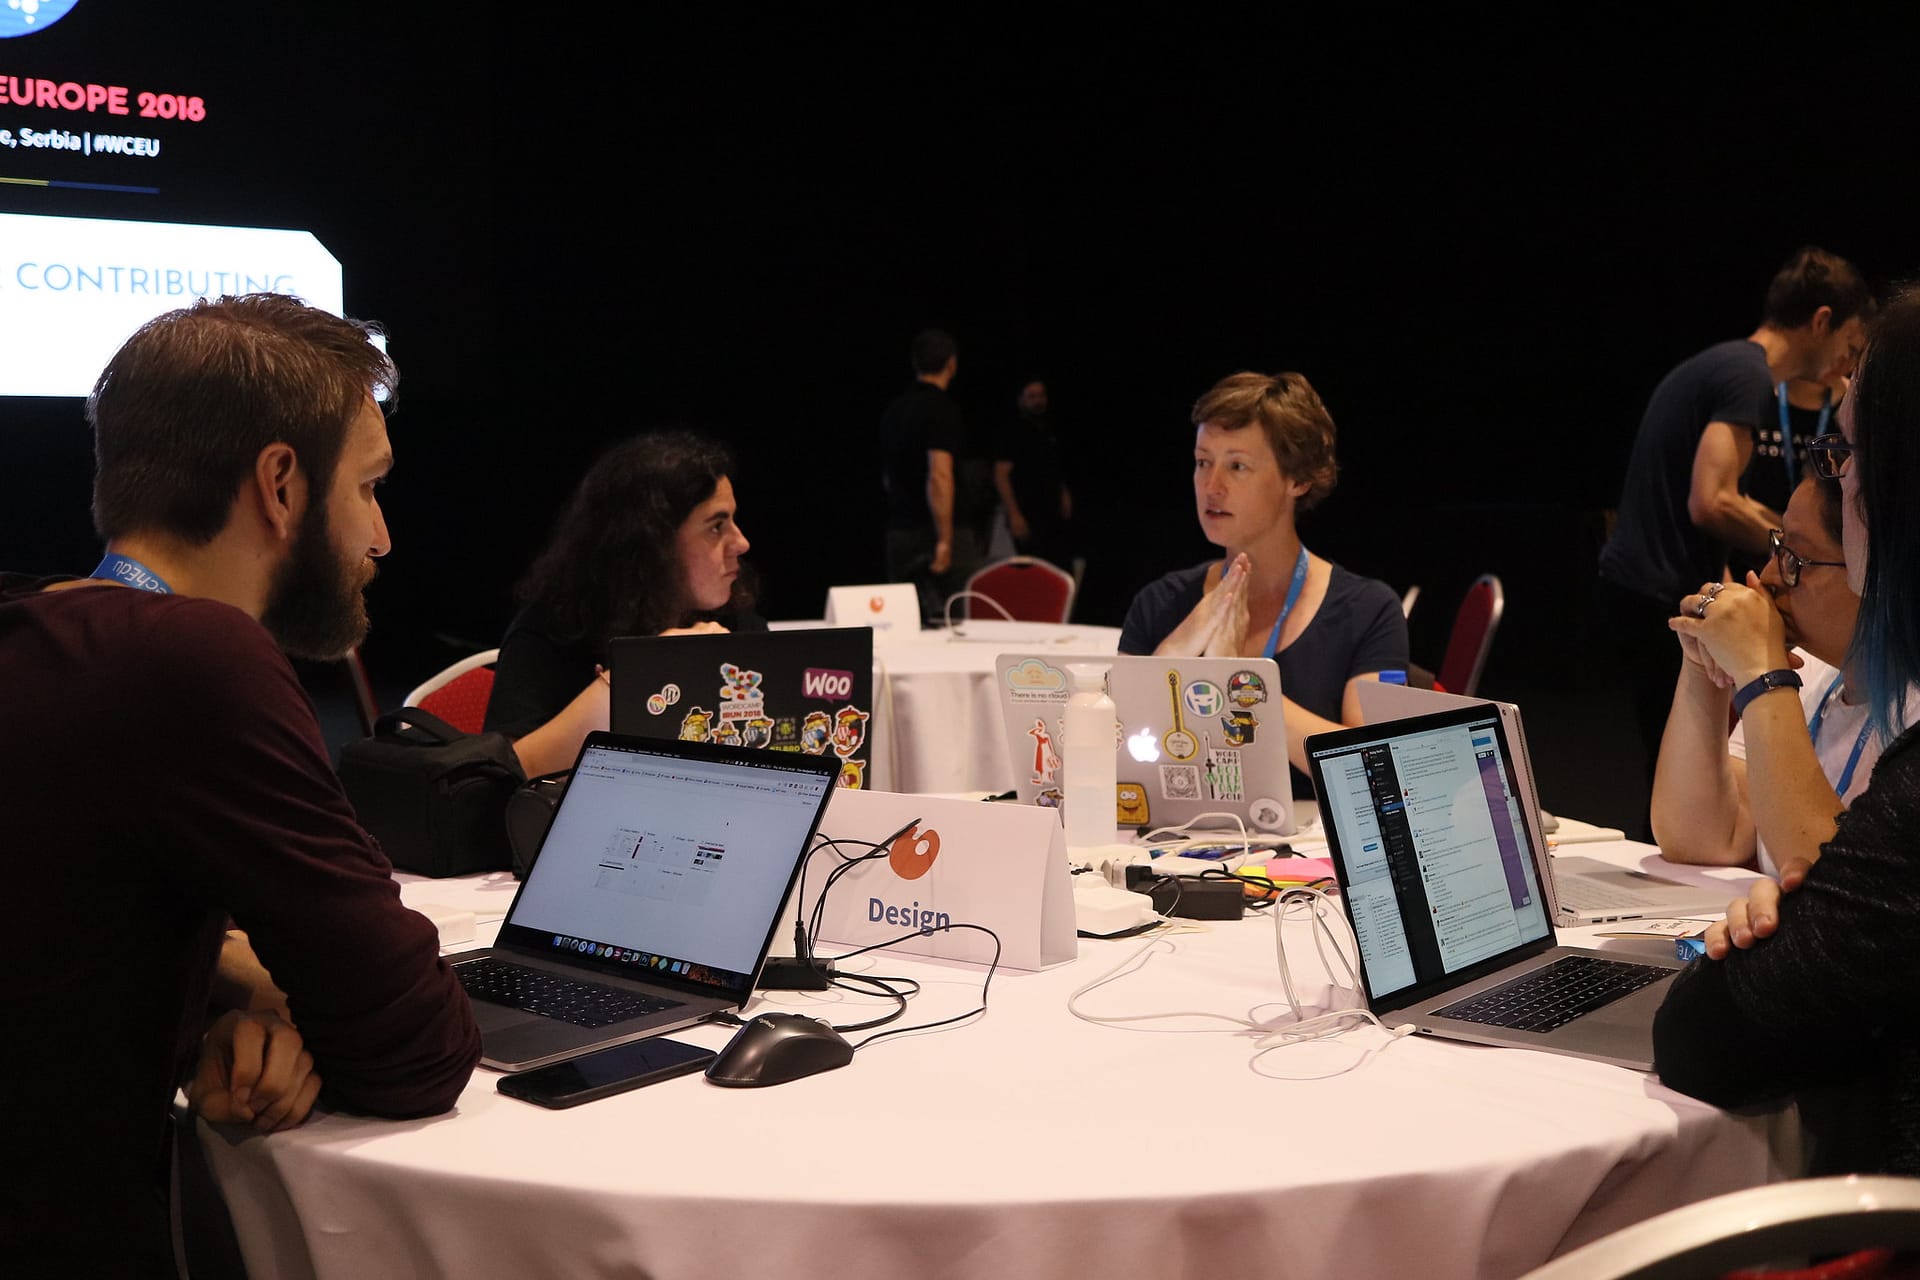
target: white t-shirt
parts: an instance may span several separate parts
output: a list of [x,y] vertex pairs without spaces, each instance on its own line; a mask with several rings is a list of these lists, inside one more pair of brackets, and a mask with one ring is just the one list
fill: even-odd
[[[1794,650],[1805,664],[1798,670],[1803,683],[1799,693],[1805,721],[1810,725],[1825,700],[1825,709],[1813,749],[1829,784],[1839,789],[1840,780],[1867,724],[1866,702],[1848,703],[1838,685],[1839,671],[1802,650]],[[1841,800],[1848,805],[1867,787],[1874,767],[1885,745],[1878,734],[1868,734]],[[1728,755],[1744,762],[1747,758],[1743,721],[1734,727],[1728,741]],[[1779,873],[1762,840],[1756,835],[1758,866],[1763,873],[1777,877]],[[1907,706],[1908,724],[1920,723],[1920,691],[1909,691]]]

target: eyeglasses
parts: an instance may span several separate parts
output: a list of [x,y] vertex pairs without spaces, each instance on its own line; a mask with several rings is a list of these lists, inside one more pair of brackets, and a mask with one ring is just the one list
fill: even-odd
[[1811,560],[1802,557],[1786,546],[1782,530],[1776,528],[1769,531],[1771,554],[1778,564],[1782,583],[1787,589],[1797,587],[1802,569],[1806,567],[1846,567],[1844,562]]
[[1806,448],[1816,473],[1823,478],[1834,479],[1846,473],[1851,463],[1853,448],[1842,434],[1833,433],[1814,436],[1806,442]]

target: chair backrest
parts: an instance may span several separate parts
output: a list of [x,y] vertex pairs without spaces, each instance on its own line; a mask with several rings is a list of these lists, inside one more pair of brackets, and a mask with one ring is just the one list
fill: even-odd
[[1499,577],[1484,573],[1471,584],[1456,614],[1445,653],[1436,675],[1437,683],[1449,692],[1470,696],[1475,693],[1504,610],[1504,596]]
[[1571,1251],[1526,1274],[1521,1280],[1691,1280],[1702,1277],[1760,1276],[1742,1269],[1784,1262],[1802,1269],[1764,1272],[1768,1280],[1837,1280],[1881,1275],[1872,1255],[1920,1247],[1920,1178],[1849,1176],[1783,1182],[1721,1195],[1641,1221]]
[[1016,621],[1062,623],[1068,622],[1076,590],[1075,580],[1071,573],[1038,557],[1014,556],[983,567],[971,575],[965,583],[962,604],[966,603],[965,595],[986,597]]
[[496,648],[479,652],[452,664],[418,686],[408,694],[404,705],[418,707],[433,714],[463,732],[478,733],[482,728],[494,678],[493,665],[500,651]]

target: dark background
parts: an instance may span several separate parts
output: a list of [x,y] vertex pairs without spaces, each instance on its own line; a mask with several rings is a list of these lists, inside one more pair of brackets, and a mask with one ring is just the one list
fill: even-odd
[[[1887,282],[1915,269],[1911,90],[1880,26],[1850,9],[1728,11],[1691,27],[1667,15],[1309,13],[1283,7],[1259,21],[1022,10],[860,17],[827,8],[629,7],[618,17],[495,6],[457,21],[331,5],[157,5],[85,0],[55,28],[0,45],[9,73],[177,85],[209,101],[207,128],[169,147],[160,197],[58,195],[0,184],[0,209],[310,228],[345,265],[348,312],[386,323],[404,381],[392,432],[400,462],[384,499],[396,545],[372,591],[368,669],[389,701],[454,656],[499,642],[512,588],[567,490],[599,449],[633,430],[682,421],[727,437],[743,459],[736,482],[769,617],[819,616],[827,585],[881,576],[873,425],[907,375],[907,340],[928,324],[950,328],[962,344],[955,394],[976,429],[992,427],[1027,377],[1045,378],[1069,445],[1090,554],[1078,617],[1114,625],[1139,585],[1207,555],[1188,488],[1189,404],[1218,377],[1239,368],[1302,370],[1322,392],[1341,430],[1341,487],[1302,527],[1314,549],[1422,597],[1412,619],[1415,661],[1437,666],[1454,606],[1476,573],[1500,574],[1508,609],[1481,691],[1525,705],[1548,808],[1637,826],[1639,760],[1603,657],[1586,646],[1593,564],[1645,395],[1667,368],[1704,345],[1752,331],[1770,273],[1800,243],[1821,243]],[[78,400],[0,401],[0,565],[83,573],[98,553],[85,513],[91,460]]]

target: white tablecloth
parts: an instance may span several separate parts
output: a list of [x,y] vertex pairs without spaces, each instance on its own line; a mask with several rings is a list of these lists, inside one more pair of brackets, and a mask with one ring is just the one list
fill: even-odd
[[[879,631],[875,633],[875,679],[882,758],[874,763],[876,789],[918,793],[997,792],[1015,787],[1017,775],[1007,748],[1000,705],[994,684],[995,658],[1004,651],[1110,655],[1116,652],[1120,631],[1113,627],[982,620],[964,624],[959,630]],[[772,623],[777,630],[826,625],[816,620]]]
[[[1259,916],[1157,941],[1083,942],[1079,961],[1040,974],[995,976],[984,1019],[871,1043],[846,1068],[765,1090],[723,1090],[694,1075],[558,1113],[498,1096],[491,1073],[478,1072],[452,1115],[401,1124],[330,1114],[286,1134],[231,1138],[201,1126],[253,1274],[286,1277],[621,1275],[696,1280],[778,1275],[787,1280],[1049,1277],[1513,1277],[1559,1252],[1670,1207],[1781,1177],[1773,1143],[1787,1127],[1781,1118],[1737,1118],[1667,1091],[1646,1075],[1563,1057],[1353,1031],[1334,1041],[1255,1054],[1254,1036],[1228,1019],[1278,1019],[1283,1001],[1271,922]],[[980,1002],[981,970],[874,955],[852,964],[923,981],[902,1026],[960,1014]],[[502,876],[405,885],[407,900],[504,912],[514,884]],[[799,1007],[847,1024],[873,1014],[874,1003],[849,994],[772,993],[749,1008]],[[1325,999],[1327,976],[1301,926],[1288,925],[1288,956],[1304,999]],[[1067,1010],[1071,994],[1133,957],[1140,967],[1084,997],[1083,1010],[1103,1016],[1159,1015],[1127,1029],[1080,1020]],[[1593,844],[1581,851],[1640,863],[1647,846]],[[705,1026],[678,1035],[718,1048],[730,1032]]]

